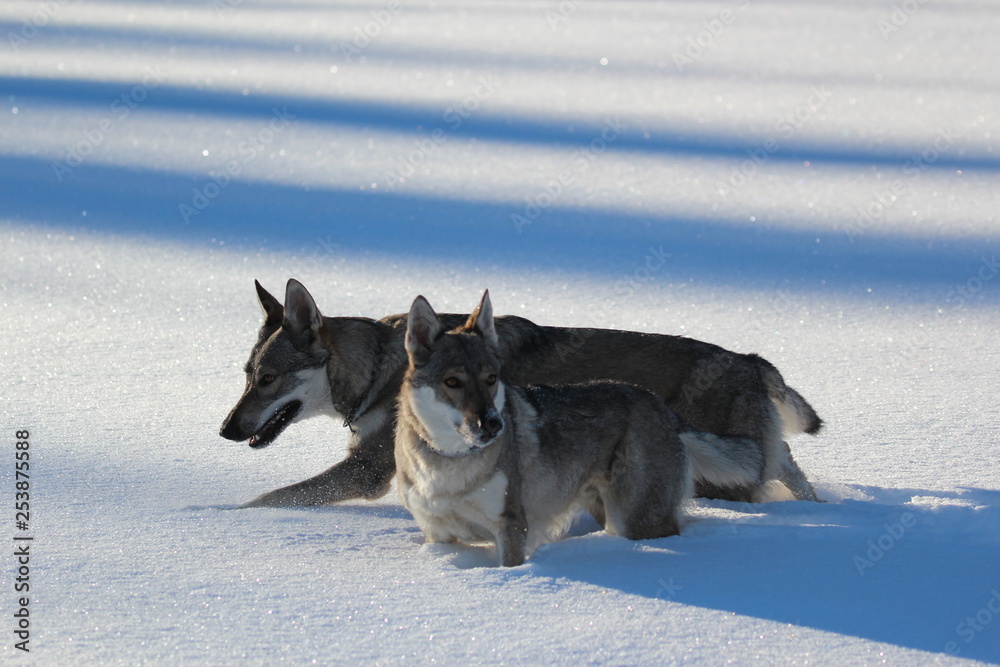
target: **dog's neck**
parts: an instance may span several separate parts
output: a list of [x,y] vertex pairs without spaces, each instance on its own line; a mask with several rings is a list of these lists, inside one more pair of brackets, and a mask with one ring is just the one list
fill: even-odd
[[[322,344],[332,354],[328,369],[333,404],[338,413],[344,416],[344,425],[349,427],[367,413],[371,407],[383,398],[387,387],[394,382],[397,386],[401,380],[401,372],[396,369],[400,364],[393,352],[403,346],[391,340],[396,333],[383,324],[366,318],[325,318],[324,322]],[[390,394],[395,395],[398,385]]]

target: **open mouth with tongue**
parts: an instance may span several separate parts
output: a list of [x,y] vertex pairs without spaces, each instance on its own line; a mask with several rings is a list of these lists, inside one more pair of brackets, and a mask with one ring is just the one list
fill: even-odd
[[251,448],[262,448],[272,443],[280,434],[295,418],[304,406],[301,401],[296,400],[284,405],[254,434],[250,438],[248,443]]

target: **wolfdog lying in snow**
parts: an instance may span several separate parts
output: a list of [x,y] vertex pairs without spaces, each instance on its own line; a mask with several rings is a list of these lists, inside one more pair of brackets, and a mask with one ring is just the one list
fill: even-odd
[[[734,464],[733,474],[705,477],[694,463],[696,491],[699,496],[757,502],[782,499],[816,500],[813,489],[793,459],[781,433],[816,433],[823,423],[803,397],[786,384],[775,367],[757,355],[734,353],[714,345],[684,337],[603,329],[540,326],[519,316],[496,317],[504,382],[515,385],[583,383],[603,379],[630,383],[651,391],[696,430],[712,434]],[[223,424],[219,434],[230,440],[248,440],[253,449],[269,445],[289,424],[322,413],[342,420],[351,430],[349,454],[344,460],[315,477],[267,493],[244,505],[248,507],[328,504],[354,498],[377,498],[388,492],[395,469],[393,445],[397,398],[407,361],[403,340],[408,316],[396,315],[377,320],[357,317],[323,317],[306,288],[294,279],[287,281],[284,304],[257,284],[257,294],[266,316],[245,368],[247,387]],[[462,324],[465,316],[441,314],[446,330]]]

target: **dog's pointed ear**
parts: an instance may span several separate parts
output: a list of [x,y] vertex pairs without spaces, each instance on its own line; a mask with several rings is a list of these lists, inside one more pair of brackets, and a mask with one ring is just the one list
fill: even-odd
[[284,311],[282,326],[288,333],[294,346],[301,351],[305,351],[317,340],[323,324],[323,317],[311,295],[301,283],[294,279],[289,279],[286,288]]
[[469,316],[464,328],[471,331],[476,331],[486,339],[491,345],[498,346],[498,336],[495,327],[492,304],[490,299],[488,290],[486,290],[479,305],[473,313]]
[[270,326],[279,324],[283,321],[284,309],[282,303],[261,286],[260,282],[255,280],[255,285],[260,304],[265,316],[265,321],[264,326]]
[[411,307],[408,319],[405,341],[405,346],[409,355],[416,363],[420,363],[428,357],[435,342],[441,334],[443,328],[437,315],[426,299],[422,296],[417,296]]

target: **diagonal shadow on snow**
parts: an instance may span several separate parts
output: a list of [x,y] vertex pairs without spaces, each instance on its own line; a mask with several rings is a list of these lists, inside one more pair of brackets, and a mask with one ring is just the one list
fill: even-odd
[[[557,119],[477,113],[455,127],[446,121],[446,107],[374,101],[260,93],[245,95],[239,90],[205,89],[164,84],[147,90],[142,103],[143,110],[220,116],[228,118],[271,118],[277,108],[300,121],[409,133],[417,139],[427,137],[437,128],[451,136],[487,141],[575,148],[603,135],[608,119],[568,118]],[[767,136],[738,137],[730,133],[682,128],[653,130],[636,126],[616,129],[615,140],[606,147],[609,152],[631,151],[646,154],[674,154],[747,160],[747,151],[759,150]],[[78,107],[94,106],[104,109],[138,83],[0,76],[0,89],[7,95]],[[908,146],[869,148],[831,142],[802,141],[791,142],[767,158],[773,163],[800,164],[805,162],[863,167],[876,166],[901,168],[921,152]],[[932,170],[1000,170],[1000,160],[985,153],[969,154],[961,149],[942,153],[925,166]],[[933,141],[938,135],[931,130],[927,141]]]
[[233,181],[205,208],[185,222],[179,206],[191,204],[193,190],[206,184],[204,177],[85,163],[58,182],[50,162],[32,157],[0,156],[0,206],[8,219],[30,223],[39,221],[62,228],[144,236],[202,244],[218,239],[256,254],[261,249],[315,255],[318,242],[332,243],[343,256],[375,256],[561,271],[607,278],[610,283],[634,273],[652,251],[670,255],[655,277],[664,282],[690,281],[764,289],[857,293],[867,287],[906,285],[927,290],[926,298],[943,302],[950,287],[972,275],[996,239],[963,237],[926,239],[870,233],[852,243],[844,233],[765,226],[727,219],[644,216],[608,211],[553,206],[520,232],[510,217],[522,211],[516,204],[330,188],[324,189]]
[[696,519],[677,537],[634,542],[600,533],[570,538],[539,551],[527,566],[506,576],[528,576],[587,583],[644,597],[719,610],[934,652],[943,652],[1000,663],[1000,615],[988,607],[1000,605],[1000,570],[996,554],[1000,545],[1000,491],[964,489],[954,492],[853,486],[859,499],[822,504],[797,502],[756,505],[698,500],[692,512]]
[[[358,56],[341,51],[352,41],[333,42],[324,34],[305,40],[302,35],[246,35],[235,32],[224,22],[220,21],[216,32],[192,32],[132,26],[125,30],[109,26],[87,25],[50,25],[33,40],[33,46],[46,43],[61,44],[69,40],[81,51],[107,49],[110,43],[122,51],[178,48],[187,55],[215,53],[221,44],[236,57],[243,54],[259,57],[264,52],[271,58],[289,58],[289,66],[302,66],[302,58],[316,58],[351,65]],[[640,60],[598,66],[589,55],[568,56],[554,52],[545,54],[546,65],[565,73],[610,78],[641,75],[662,80],[716,80],[721,82],[748,81],[764,86],[848,86],[868,88],[884,92],[912,89],[922,91],[930,87],[937,90],[996,92],[997,87],[988,80],[970,79],[910,77],[894,72],[888,80],[871,72],[840,73],[828,71],[820,72],[762,72],[752,64],[723,66],[713,63],[700,63],[697,69],[680,71],[666,58],[660,62]],[[486,73],[501,70],[510,78],[512,69],[528,75],[535,73],[539,65],[539,55],[515,51],[499,53],[472,48],[427,44],[396,44],[372,43],[363,50],[369,65],[419,64],[426,67],[453,67],[457,64]],[[985,4],[977,8],[971,5],[949,6],[949,12],[976,11],[988,17],[995,9]],[[0,34],[18,34],[24,24],[0,20]],[[277,5],[259,5],[253,10],[288,9],[290,2]],[[323,12],[340,12],[345,8],[323,3]],[[478,6],[475,11],[481,15],[491,13],[489,6]],[[664,23],[677,21],[675,14],[659,19]],[[688,3],[696,15],[701,18],[697,3]],[[421,9],[408,6],[407,14]],[[195,0],[194,5],[205,6],[203,0]]]

